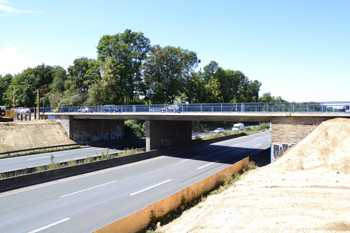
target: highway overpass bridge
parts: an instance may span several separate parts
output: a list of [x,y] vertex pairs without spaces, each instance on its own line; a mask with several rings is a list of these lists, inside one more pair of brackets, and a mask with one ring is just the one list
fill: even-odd
[[333,111],[307,112],[241,112],[216,111],[210,112],[193,112],[170,113],[168,112],[117,112],[113,113],[97,112],[47,112],[42,115],[46,118],[59,121],[66,130],[70,138],[77,142],[82,142],[117,139],[124,137],[124,120],[132,119],[139,120],[145,120],[146,128],[146,150],[149,150],[188,143],[192,140],[192,121],[221,121],[244,122],[271,122],[271,142],[275,157],[279,157],[291,146],[296,144],[304,138],[318,125],[326,120],[341,117],[350,118],[350,113],[337,111]]

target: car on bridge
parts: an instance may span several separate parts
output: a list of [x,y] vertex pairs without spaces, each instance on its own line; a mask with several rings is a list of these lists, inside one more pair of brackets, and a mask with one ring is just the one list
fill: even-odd
[[13,109],[15,113],[31,113],[30,109],[29,109],[26,107],[18,107],[20,108]]
[[341,109],[338,111],[348,113],[350,112],[349,105],[346,105]]
[[121,110],[118,106],[114,105],[105,105],[103,106],[102,107],[102,112],[121,112]]
[[169,112],[180,113],[182,112],[180,107],[177,105],[171,105],[164,107],[163,109],[162,107],[160,111],[164,113],[165,112]]
[[84,107],[78,110],[78,111],[83,113],[94,112],[93,108],[89,107]]

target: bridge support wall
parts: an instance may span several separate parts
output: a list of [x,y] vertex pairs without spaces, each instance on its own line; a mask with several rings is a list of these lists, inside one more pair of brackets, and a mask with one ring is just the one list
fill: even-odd
[[120,139],[124,137],[124,120],[100,120],[78,119],[74,119],[71,125],[71,133],[70,135],[71,139],[78,143],[87,142],[104,141],[109,140]]
[[192,121],[166,121],[146,120],[146,151],[150,151],[150,150],[163,148],[175,145],[179,145],[189,143],[192,141]]
[[324,121],[331,119],[332,118],[320,117],[273,117],[271,120],[271,138],[272,154],[275,159],[281,156],[291,147],[297,144],[301,141],[315,129],[319,125]]
[[124,124],[124,120],[104,119],[75,119],[71,116],[59,115],[54,116],[48,116],[48,119],[54,120],[60,122],[63,127],[67,132],[67,133],[71,139],[78,143],[101,141],[111,140],[123,138],[125,129]]

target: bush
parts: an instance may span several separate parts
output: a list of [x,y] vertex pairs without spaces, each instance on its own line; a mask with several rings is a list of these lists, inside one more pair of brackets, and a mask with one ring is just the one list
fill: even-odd
[[145,123],[144,121],[132,120],[129,120],[125,121],[125,137],[140,137],[145,136]]

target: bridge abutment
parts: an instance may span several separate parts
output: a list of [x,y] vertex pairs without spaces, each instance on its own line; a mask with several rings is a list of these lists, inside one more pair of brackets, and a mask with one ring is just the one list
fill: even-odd
[[184,144],[192,142],[192,121],[173,121],[151,120],[146,120],[146,151],[150,151],[150,150],[163,148],[171,146]]
[[124,120],[108,119],[75,119],[71,116],[67,115],[56,115],[54,116],[48,116],[48,119],[54,120],[60,122],[63,127],[67,132],[70,138],[71,139],[78,143],[82,143],[100,141],[105,141],[109,140],[120,139],[124,137],[125,128],[124,125]]
[[329,120],[329,117],[299,117],[301,116],[295,117],[289,117],[272,117],[271,122],[271,138],[272,154],[275,159],[281,156],[291,147],[297,144],[301,141],[307,136],[319,125],[324,121]]

